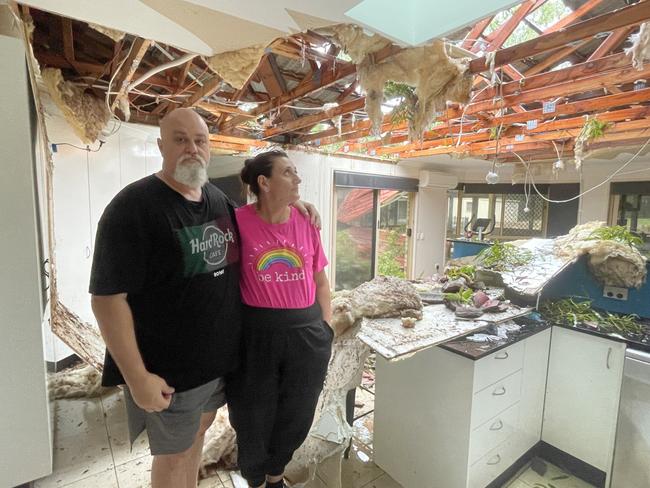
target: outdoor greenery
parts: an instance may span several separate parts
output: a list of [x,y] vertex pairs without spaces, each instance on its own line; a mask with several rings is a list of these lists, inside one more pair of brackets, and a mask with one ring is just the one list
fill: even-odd
[[401,278],[406,278],[405,271],[398,261],[398,258],[404,258],[406,253],[404,246],[400,241],[400,233],[394,229],[387,232],[387,238],[384,244],[385,248],[379,252],[377,264],[378,268],[378,275],[391,276]]
[[[552,25],[571,11],[562,0],[549,0],[525,18],[541,31]],[[505,42],[503,47],[509,47],[538,37],[538,32],[532,27],[525,22],[521,22]],[[510,9],[505,10],[495,15],[491,22],[485,30],[484,34],[487,35],[501,27],[512,15],[520,6],[516,6]]]
[[527,265],[532,261],[533,255],[531,251],[517,247],[512,244],[496,241],[493,245],[481,251],[477,257],[477,261],[484,267],[497,271],[507,271],[517,267]]
[[371,275],[371,264],[369,256],[358,256],[357,247],[350,236],[346,228],[337,231],[336,236],[336,289],[351,289],[370,279]]
[[584,138],[586,140],[590,140],[598,138],[603,136],[606,130],[612,123],[601,121],[594,117],[587,117],[587,118],[580,134],[578,137]]
[[389,100],[399,98],[400,100],[399,104],[395,106],[391,114],[391,120],[394,125],[405,121],[411,121],[414,116],[414,110],[418,100],[417,96],[415,94],[415,89],[409,85],[392,81],[387,81],[384,87],[384,96],[385,100]]
[[458,267],[456,266],[448,268],[445,273],[449,279],[454,280],[462,277],[471,282],[475,277],[476,268],[472,265],[466,265]]
[[540,311],[544,317],[552,323],[557,324],[574,327],[581,324],[594,326],[608,333],[629,334],[640,334],[644,332],[642,327],[638,322],[638,317],[634,315],[618,315],[607,312],[598,312],[591,308],[591,301],[578,301],[569,298],[556,301],[547,301],[541,305]]
[[644,241],[639,237],[631,233],[626,227],[620,226],[613,226],[609,227],[601,227],[593,231],[587,240],[608,240],[620,242],[633,246],[642,246]]
[[468,288],[465,288],[455,293],[444,293],[443,298],[448,301],[454,303],[464,304],[468,304],[472,303],[473,292],[474,291]]

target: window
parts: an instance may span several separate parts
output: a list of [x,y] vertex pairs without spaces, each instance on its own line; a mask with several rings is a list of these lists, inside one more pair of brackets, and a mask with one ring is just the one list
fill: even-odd
[[473,220],[477,218],[492,218],[495,223],[491,236],[508,239],[513,239],[535,237],[544,237],[548,210],[545,202],[538,194],[529,195],[528,200],[524,194],[513,193],[499,194],[470,194],[455,190],[449,193],[449,201],[447,231],[447,238],[463,236]]
[[645,243],[643,247],[644,252],[650,255],[650,182],[636,182],[632,183],[620,183],[612,185],[612,194],[610,202],[610,215],[609,224],[623,226],[643,239]]
[[351,289],[371,279],[377,274],[405,278],[407,274],[409,251],[409,224],[412,192],[388,189],[377,189],[337,187],[335,275],[335,290]]

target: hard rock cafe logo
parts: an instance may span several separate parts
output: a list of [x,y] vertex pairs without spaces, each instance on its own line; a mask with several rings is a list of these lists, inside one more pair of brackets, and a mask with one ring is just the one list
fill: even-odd
[[213,225],[208,225],[203,230],[202,238],[194,238],[189,241],[192,256],[202,252],[204,261],[210,265],[220,265],[226,258],[228,250],[228,243],[234,243],[234,235],[230,228],[225,233],[220,229]]

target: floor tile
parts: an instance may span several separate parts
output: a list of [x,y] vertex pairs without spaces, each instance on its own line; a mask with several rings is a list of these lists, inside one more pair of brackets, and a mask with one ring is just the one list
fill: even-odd
[[384,473],[384,475],[369,483],[363,488],[403,488],[401,484],[398,483],[394,480],[388,475]]
[[215,476],[201,480],[198,485],[198,488],[223,488],[223,484],[219,477],[220,476],[215,475]]
[[56,400],[56,411],[54,419],[55,425],[54,431],[56,439],[67,437],[76,437],[91,433],[98,430],[105,430],[105,422],[101,401],[98,397],[93,399],[66,399]]
[[[342,461],[342,487],[347,488],[360,488],[382,476],[384,473],[372,460],[372,452],[366,447],[355,441],[350,450],[349,458]],[[336,476],[338,459],[334,455],[318,466],[317,474],[325,483],[329,487],[336,486]]]
[[355,420],[353,424],[353,432],[354,438],[372,450],[373,448],[374,415],[374,412],[371,412]]
[[105,427],[95,429],[88,433],[82,433],[77,436],[55,437],[55,443],[53,451],[53,474],[39,481],[38,488],[49,488],[55,486],[62,486],[103,472],[114,466],[109,444],[108,437]]
[[110,469],[89,477],[67,485],[63,485],[67,488],[87,488],[91,487],[96,488],[118,488],[118,485],[116,475],[114,468],[110,468]]
[[544,476],[541,476],[530,468],[523,472],[518,478],[519,480],[524,482],[531,486],[535,486],[536,483],[547,487],[549,482],[553,484],[557,488],[595,488],[590,484],[585,482],[568,473],[565,472],[558,467],[550,463],[546,463],[547,467],[547,470]]
[[355,419],[374,410],[374,394],[362,388],[357,388],[355,396],[355,408],[354,417]]
[[304,485],[304,488],[328,488],[326,484],[317,476],[314,479],[308,482]]
[[518,479],[514,480],[509,483],[505,484],[503,488],[532,488],[528,484]]
[[152,457],[148,455],[141,458],[132,460],[124,464],[117,466],[116,471],[120,488],[145,488],[150,487],[151,469]]

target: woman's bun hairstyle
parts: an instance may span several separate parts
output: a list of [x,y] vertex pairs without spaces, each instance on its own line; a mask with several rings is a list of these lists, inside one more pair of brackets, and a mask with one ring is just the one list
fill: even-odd
[[260,190],[258,181],[258,177],[262,175],[268,178],[271,176],[272,169],[275,158],[282,157],[287,157],[287,155],[284,151],[278,150],[273,150],[258,154],[253,158],[246,159],[243,167],[240,173],[241,180],[244,184],[248,185],[250,190],[254,195],[259,196]]

